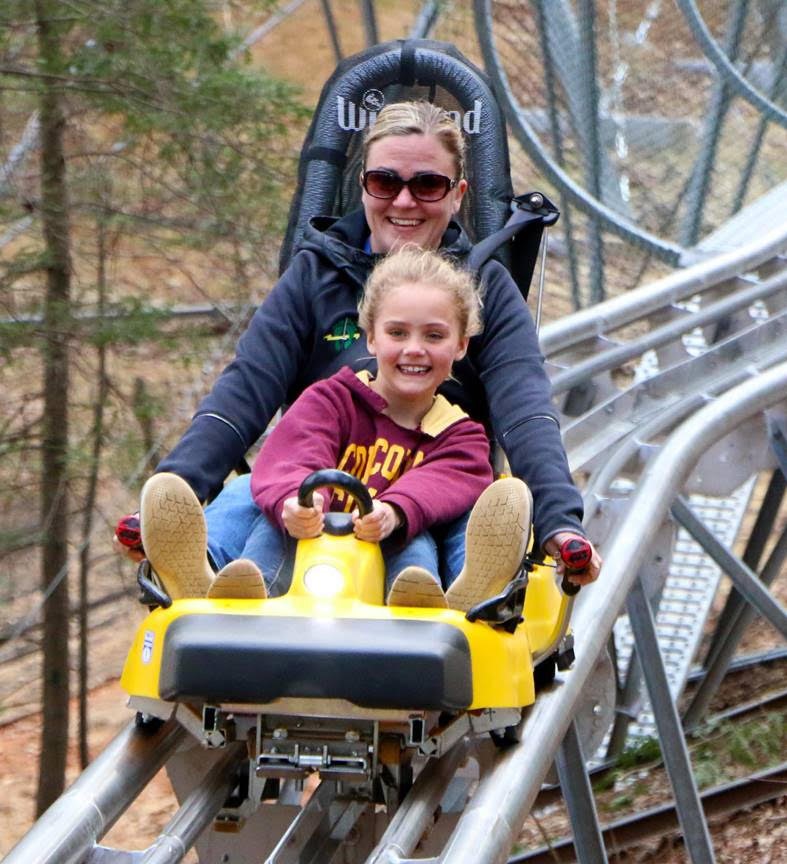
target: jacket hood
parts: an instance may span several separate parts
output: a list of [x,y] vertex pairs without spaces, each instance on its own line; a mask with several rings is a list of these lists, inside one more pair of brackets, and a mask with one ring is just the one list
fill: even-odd
[[[470,418],[459,406],[449,402],[444,396],[437,394],[435,398],[433,404],[422,419],[419,428],[421,433],[435,439],[449,427],[462,420]],[[348,389],[369,406],[377,413],[382,414],[387,406],[386,400],[371,388],[371,373],[367,370],[361,370],[355,373],[350,367],[344,367],[335,377],[336,381]]]
[[[312,218],[306,227],[298,250],[308,250],[323,258],[336,268],[347,274],[361,289],[372,267],[381,256],[363,250],[370,232],[362,210],[358,210],[343,217],[320,216]],[[459,224],[452,219],[443,235],[441,249],[456,259],[464,259],[472,248],[469,239]]]

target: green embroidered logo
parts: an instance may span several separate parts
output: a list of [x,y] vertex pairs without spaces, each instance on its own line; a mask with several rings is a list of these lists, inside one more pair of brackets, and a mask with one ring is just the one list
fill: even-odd
[[338,353],[351,347],[353,343],[359,339],[361,335],[360,329],[356,320],[352,318],[344,318],[336,323],[330,332],[323,337],[326,342],[333,343],[334,351]]

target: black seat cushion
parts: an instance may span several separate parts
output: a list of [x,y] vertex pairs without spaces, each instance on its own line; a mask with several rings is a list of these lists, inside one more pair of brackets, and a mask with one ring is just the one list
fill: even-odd
[[[466,174],[471,186],[461,205],[460,220],[473,243],[501,228],[510,213],[512,190],[505,119],[486,75],[450,43],[424,39],[401,39],[372,46],[342,61],[323,88],[301,151],[297,187],[291,206],[289,221],[280,256],[280,270],[284,270],[298,246],[308,219],[321,215],[343,215],[360,207],[360,180],[363,132],[385,103],[424,99],[455,113],[466,135]],[[506,252],[501,252],[501,259],[507,266]]]

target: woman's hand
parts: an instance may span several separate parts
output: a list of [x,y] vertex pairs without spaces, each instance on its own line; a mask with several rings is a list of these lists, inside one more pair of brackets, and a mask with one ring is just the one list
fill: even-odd
[[113,537],[113,549],[115,553],[120,554],[137,564],[146,558],[141,539],[141,533],[139,521],[139,512],[122,517],[118,522]]
[[[544,547],[545,551],[555,560],[558,574],[561,578],[565,576],[571,583],[581,586],[587,585],[598,579],[603,562],[598,552],[588,540],[575,532],[561,531],[549,538]],[[583,570],[572,570],[567,568],[560,557],[560,548],[566,542],[573,539],[582,539],[590,545],[592,554],[589,562]]]
[[324,524],[324,516],[323,509],[324,497],[320,492],[313,492],[313,507],[302,507],[298,502],[297,495],[285,500],[282,511],[282,520],[287,531],[293,538],[298,539],[314,538],[321,534]]
[[354,533],[358,539],[370,542],[379,542],[389,536],[399,526],[401,521],[397,511],[392,505],[374,499],[372,512],[363,517],[358,516],[357,511],[353,513]]

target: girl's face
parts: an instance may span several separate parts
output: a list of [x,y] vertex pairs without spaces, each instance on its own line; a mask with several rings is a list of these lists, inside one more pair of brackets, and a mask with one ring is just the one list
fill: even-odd
[[[413,197],[408,187],[404,186],[394,199],[378,199],[363,191],[362,201],[371,234],[371,248],[374,253],[388,253],[406,243],[413,243],[425,249],[437,249],[450,220],[459,210],[462,198],[467,188],[467,181],[461,178],[442,200],[426,203]],[[434,135],[412,134],[401,136],[389,136],[372,144],[367,155],[366,170],[385,170],[394,172],[407,181],[417,172],[434,172],[454,180],[456,171],[453,158]]]
[[406,283],[387,291],[377,308],[373,327],[367,338],[368,350],[377,358],[378,372],[374,388],[394,409],[404,405],[425,413],[431,406],[436,389],[450,374],[453,362],[463,357],[468,347],[468,338],[460,333],[460,325],[454,299],[445,289],[424,283]]

